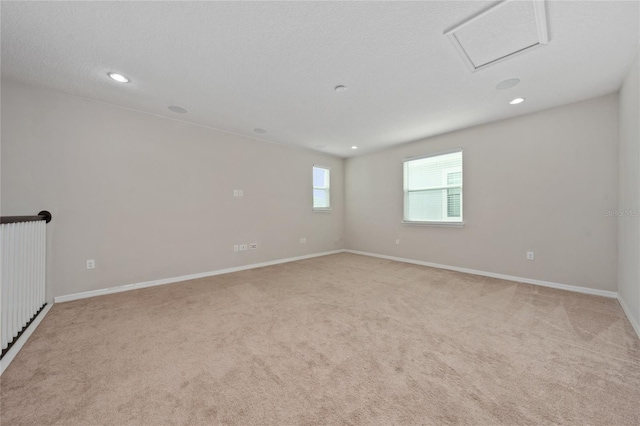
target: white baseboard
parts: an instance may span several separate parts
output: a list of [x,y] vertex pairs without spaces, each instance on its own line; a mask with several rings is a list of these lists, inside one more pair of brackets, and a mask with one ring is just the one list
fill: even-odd
[[156,286],[207,277],[235,272],[257,268],[296,261],[317,257],[340,253],[344,252],[344,249],[336,250],[282,259],[247,265],[200,273],[137,283],[77,293],[55,297],[55,303],[59,303],[92,297]]
[[[263,267],[334,254],[345,252],[431,267],[519,282],[576,292],[601,296],[617,299],[635,331],[640,338],[640,325],[631,314],[629,308],[616,292],[606,291],[544,281],[451,266],[416,260],[353,250],[343,249],[318,253],[241,266],[213,271],[145,282],[61,296],[55,298],[55,303],[59,303],[74,300],[126,291],[206,277]],[[53,304],[48,304],[7,353],[0,362],[0,376],[9,365],[49,311]]]
[[617,292],[607,291],[551,282],[507,275],[459,267],[445,265],[398,257],[346,249],[345,252],[397,261],[431,267],[484,276],[506,280],[536,285],[553,288],[575,292],[600,296],[611,298],[618,298]]
[[[588,288],[502,274],[452,266],[386,255],[347,249],[336,250],[282,259],[212,271],[125,285],[55,297],[55,303],[59,303],[86,298],[173,283],[246,270],[323,256],[345,252],[431,267],[484,276],[536,285],[569,291],[618,299],[631,324],[640,338],[640,324],[631,316],[630,311],[624,302],[615,292]],[[31,331],[27,330],[1,362],[3,371],[20,349],[28,337],[52,305],[47,305],[44,311],[44,315],[39,315],[38,319],[34,321],[35,327],[30,327]],[[15,347],[15,354],[11,354]],[[19,342],[24,337],[23,343]]]
[[640,338],[640,325],[637,320],[633,317],[629,308],[621,297],[618,294],[618,301],[626,315],[628,319],[635,331],[639,338]]
[[42,311],[22,334],[18,339],[11,347],[0,361],[0,375],[2,375],[6,369],[21,349],[32,334],[49,311],[54,304],[47,304]]

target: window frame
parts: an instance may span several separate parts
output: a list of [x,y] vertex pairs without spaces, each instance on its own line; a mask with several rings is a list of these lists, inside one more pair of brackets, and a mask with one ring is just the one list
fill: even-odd
[[[403,207],[402,224],[408,225],[427,226],[452,227],[464,227],[464,215],[463,211],[464,199],[464,188],[463,190],[464,177],[463,168],[464,170],[463,151],[462,147],[448,150],[416,156],[404,158],[402,162],[403,190]],[[406,219],[406,197],[409,192],[416,192],[440,189],[444,190],[460,188],[460,213],[459,220],[456,220],[459,217],[452,217],[454,220],[428,221],[414,221]],[[441,170],[444,177],[449,173],[461,172],[461,183],[458,185],[450,185],[446,184],[439,186],[408,191],[407,185],[406,163],[417,160],[445,155],[459,152],[461,156],[461,165],[458,167],[449,167]],[[448,191],[443,191],[443,217],[448,217],[447,204]]]
[[[331,167],[315,164],[313,164],[312,169],[312,211],[317,212],[328,212],[332,210],[331,205]],[[327,171],[328,175],[328,186],[324,187],[316,187],[314,184],[314,169],[316,168],[323,169]],[[327,191],[327,199],[328,203],[327,207],[315,207],[315,197],[314,190],[323,190]]]

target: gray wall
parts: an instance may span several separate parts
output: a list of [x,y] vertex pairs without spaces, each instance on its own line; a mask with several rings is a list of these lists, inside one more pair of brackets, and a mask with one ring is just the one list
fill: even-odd
[[637,327],[640,323],[640,219],[637,215],[640,210],[640,97],[640,79],[639,54],[637,53],[628,75],[620,91],[619,98],[619,204],[618,252],[619,297],[626,306]]
[[[346,245],[350,249],[514,276],[610,291],[617,290],[617,218],[607,216],[605,212],[617,209],[617,96],[613,94],[593,99],[435,137],[361,157],[348,159],[346,165]],[[464,228],[401,225],[403,211],[402,159],[457,147],[463,147],[464,201]],[[526,260],[526,251],[535,251],[535,261]],[[397,238],[401,240],[400,245],[394,245]]]
[[[48,280],[51,291],[48,297],[226,268],[343,248],[344,194],[342,159],[315,152],[270,143],[96,102],[2,81],[2,215],[34,214],[43,209],[51,210],[54,220],[49,225]],[[312,166],[315,162],[332,168],[332,212],[312,213]],[[233,244],[259,242],[259,250],[233,253]],[[96,270],[86,270],[86,259],[96,259]],[[233,198],[232,189],[244,189],[244,198]],[[299,244],[300,237],[307,237],[307,245]]]
[[[49,283],[55,296],[346,248],[460,267],[610,291],[617,291],[618,219],[605,212],[619,210],[617,184],[618,97],[614,94],[436,137],[345,161],[328,155],[266,142],[18,84],[2,82],[2,215],[27,214],[47,208],[55,215],[49,227]],[[451,228],[402,225],[402,158],[455,148],[464,148],[464,228]],[[311,209],[311,168],[314,163],[332,167],[332,213],[314,213]],[[620,117],[621,132],[636,116],[626,106],[625,91],[621,93],[621,107],[630,118]],[[233,244],[259,242],[260,250],[234,253]],[[637,274],[637,253],[626,252],[629,260],[620,264]],[[96,259],[96,270],[85,270],[85,259]],[[232,198],[232,189],[244,189],[244,198]],[[535,262],[524,259],[527,250],[536,251]],[[299,245],[299,237],[307,237],[308,245]]]

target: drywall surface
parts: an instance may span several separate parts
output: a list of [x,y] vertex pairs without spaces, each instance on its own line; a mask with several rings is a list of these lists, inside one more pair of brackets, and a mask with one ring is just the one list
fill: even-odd
[[640,81],[639,54],[636,52],[636,56],[619,94],[619,166],[618,251],[619,297],[637,327],[640,323],[640,152]]
[[[270,143],[46,90],[2,81],[2,215],[34,214],[46,208],[54,215],[49,227],[48,267],[49,297],[215,270],[343,248],[344,194],[342,159],[307,150]],[[332,212],[313,213],[312,208],[312,164],[332,167]],[[234,253],[233,245],[257,243],[258,249]],[[85,261],[95,258],[97,268],[87,271]],[[233,197],[233,189],[241,189],[244,197]],[[299,244],[302,237],[306,238],[307,244]]]
[[[617,96],[613,94],[536,113],[438,136],[346,161],[345,179],[346,197],[346,246],[350,249],[532,279],[609,291],[617,289],[617,219],[606,213],[617,209]],[[464,226],[460,228],[406,225],[401,223],[403,218],[403,158],[439,152],[459,147],[463,149],[463,206]],[[535,252],[535,260],[526,260],[526,251]]]

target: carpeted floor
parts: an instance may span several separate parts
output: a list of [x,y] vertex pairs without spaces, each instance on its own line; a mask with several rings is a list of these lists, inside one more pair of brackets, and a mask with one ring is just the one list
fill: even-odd
[[583,425],[640,425],[640,342],[616,300],[348,254],[339,254],[253,270],[55,305],[1,379],[1,425],[35,424],[86,425],[200,424],[213,425],[418,425],[453,424],[476,425],[564,424]]

